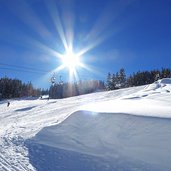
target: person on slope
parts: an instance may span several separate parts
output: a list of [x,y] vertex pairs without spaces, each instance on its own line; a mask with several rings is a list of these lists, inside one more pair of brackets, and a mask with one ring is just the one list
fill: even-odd
[[10,102],[8,100],[7,105],[8,108],[10,106]]

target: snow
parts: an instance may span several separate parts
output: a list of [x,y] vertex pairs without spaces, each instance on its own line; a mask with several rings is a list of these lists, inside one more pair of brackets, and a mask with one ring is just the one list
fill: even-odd
[[[79,170],[74,167],[79,166],[80,170],[132,170],[136,169],[143,170],[166,170],[170,170],[171,150],[170,143],[171,145],[171,121],[159,118],[139,117],[130,115],[120,114],[98,113],[95,114],[90,112],[78,111],[73,114],[63,122],[58,125],[45,128],[36,135],[32,140],[28,142],[28,146],[32,160],[33,165],[39,170],[49,170],[55,170],[59,167],[65,166],[65,170]],[[48,153],[54,153],[51,161],[53,165],[48,165],[49,160],[43,163],[44,156]],[[84,168],[84,160],[91,166]],[[69,161],[70,159],[73,163],[65,164],[65,161]],[[41,156],[36,162],[35,160],[37,155]],[[62,157],[61,161],[55,160]],[[77,158],[72,161],[75,156],[77,156]],[[95,161],[91,161],[93,157]],[[39,148],[39,151],[34,150]],[[79,157],[79,160],[76,159]]]
[[114,91],[102,92],[57,100],[39,99],[18,99],[10,100],[10,105],[8,108],[6,101],[0,101],[0,171],[58,171],[78,171],[82,170],[89,171],[104,171],[123,170],[127,171],[140,170],[166,170],[171,170],[171,112],[171,79],[168,78],[159,80],[152,84],[145,86],[129,88]]

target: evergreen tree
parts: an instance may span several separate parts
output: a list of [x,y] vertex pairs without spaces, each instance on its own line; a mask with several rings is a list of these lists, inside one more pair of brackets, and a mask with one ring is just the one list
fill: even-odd
[[125,88],[126,86],[126,76],[124,68],[121,68],[119,72],[119,80],[120,88]]
[[111,90],[115,90],[116,88],[116,78],[115,74],[112,74],[111,85]]
[[131,74],[127,79],[127,86],[130,87],[134,86],[134,78]]
[[111,73],[109,72],[107,77],[107,81],[106,88],[108,90],[112,90],[112,80]]
[[116,72],[115,83],[116,90],[117,89],[121,88],[120,87],[120,76],[118,72]]
[[171,70],[167,68],[162,68],[161,74],[162,78],[170,78],[171,76]]

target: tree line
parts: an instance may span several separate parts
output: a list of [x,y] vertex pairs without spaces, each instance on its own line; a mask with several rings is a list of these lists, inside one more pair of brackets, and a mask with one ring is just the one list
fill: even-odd
[[162,68],[161,70],[155,69],[157,70],[145,71],[141,71],[135,72],[132,74],[128,76],[126,76],[125,70],[126,69],[122,68],[117,72],[112,74],[110,73],[108,73],[106,83],[106,89],[109,90],[114,90],[116,89],[129,87],[138,86],[149,84],[150,84],[158,80],[159,79],[166,78],[170,78],[171,76],[171,69],[167,68]]
[[45,94],[49,94],[50,99],[51,98],[64,98],[74,96],[91,93],[94,92],[108,90],[112,90],[129,87],[135,86],[139,86],[153,83],[154,82],[159,79],[166,78],[170,78],[171,76],[171,69],[167,68],[162,68],[161,70],[141,71],[135,72],[131,75],[127,76],[124,68],[121,68],[118,72],[114,73],[108,73],[107,77],[106,82],[98,80],[85,80],[83,81],[81,80],[77,82],[68,82],[64,83],[61,81],[58,83],[52,82],[52,84],[49,89],[46,90],[38,88],[38,89],[34,88],[31,82],[25,83],[24,84],[21,80],[15,79],[11,79],[6,77],[2,78],[0,78],[0,99],[14,98],[27,97],[31,96],[35,97],[39,97]]
[[3,77],[5,78],[0,78],[0,99],[14,98],[27,97],[31,96],[36,97],[41,96],[39,95],[45,94],[49,91],[48,90],[38,89],[34,88],[31,82],[25,83],[24,84],[21,80],[8,78],[9,77]]

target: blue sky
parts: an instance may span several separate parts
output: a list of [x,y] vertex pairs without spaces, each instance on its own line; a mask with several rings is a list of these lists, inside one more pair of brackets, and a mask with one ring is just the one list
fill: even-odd
[[63,81],[68,81],[69,72],[67,68],[57,71],[54,70],[62,64],[58,54],[65,54],[65,42],[67,45],[71,44],[75,53],[78,53],[84,49],[86,49],[81,57],[81,61],[87,68],[77,67],[77,72],[79,79],[98,79],[105,80],[108,72],[117,72],[121,67],[125,68],[127,74],[141,70],[161,69],[163,67],[171,67],[171,1],[169,0],[78,0],[0,0],[0,77],[8,76],[8,77],[21,79],[25,82],[31,81],[36,87],[47,88],[50,84],[50,78],[54,73],[58,82],[61,74]]

